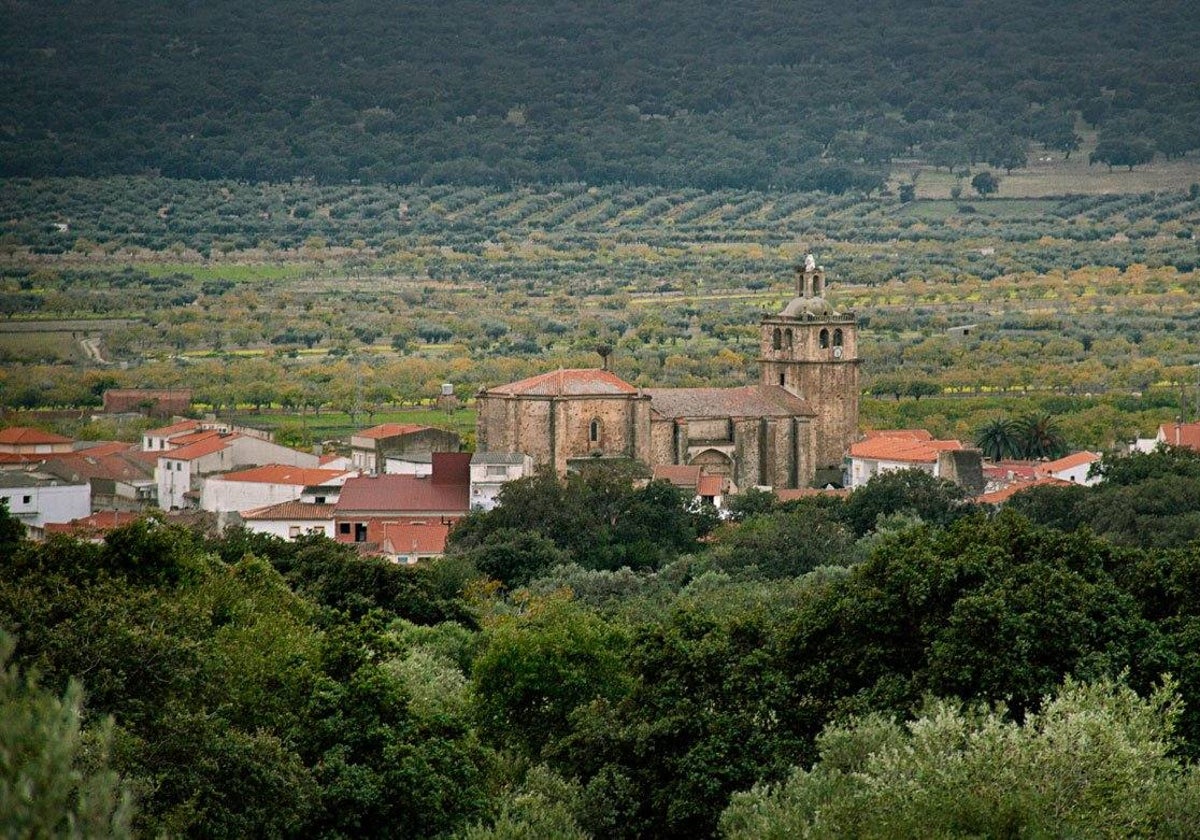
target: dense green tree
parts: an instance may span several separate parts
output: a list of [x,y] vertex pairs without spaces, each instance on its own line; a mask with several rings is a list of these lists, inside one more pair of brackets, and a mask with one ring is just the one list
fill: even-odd
[[950,838],[1021,836],[1129,837],[1189,835],[1200,818],[1200,775],[1171,755],[1180,700],[1169,683],[1144,700],[1128,688],[1103,681],[1090,685],[1067,681],[1054,699],[1018,723],[1009,719],[1004,708],[959,708],[955,702],[930,701],[916,719],[903,726],[884,716],[871,716],[827,728],[820,738],[820,761],[810,770],[797,769],[783,785],[759,787],[736,796],[720,822],[723,834],[731,838],[903,837],[930,836]]
[[971,183],[972,188],[982,197],[986,197],[998,191],[1000,182],[1000,179],[991,172],[984,171],[978,173],[972,178]]
[[112,719],[102,720],[85,729],[81,685],[72,679],[61,697],[38,685],[37,679],[10,662],[15,641],[0,629],[0,771],[0,833],[12,837],[131,838],[132,797],[110,762],[113,733]]
[[873,529],[880,516],[902,513],[914,515],[927,523],[941,525],[947,524],[969,512],[968,495],[964,489],[944,479],[940,479],[925,471],[916,468],[881,473],[853,492],[846,503],[845,518],[855,534],[861,536]]

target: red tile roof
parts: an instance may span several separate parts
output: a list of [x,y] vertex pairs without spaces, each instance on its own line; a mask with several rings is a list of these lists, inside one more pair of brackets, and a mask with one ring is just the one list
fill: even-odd
[[653,480],[666,480],[677,486],[694,490],[700,483],[702,470],[701,466],[679,465],[658,465],[653,468],[652,475]]
[[410,522],[389,522],[382,525],[382,548],[389,553],[402,554],[439,555],[444,553],[450,525],[445,523],[429,521],[420,523]]
[[220,480],[271,484],[283,484],[301,486],[309,486],[322,485],[346,474],[347,471],[300,467],[276,464],[270,464],[239,471],[227,473],[212,477]]
[[193,432],[177,435],[170,438],[171,444],[177,448],[181,448],[216,436],[220,436],[221,432],[211,429],[201,429]]
[[231,434],[229,435],[206,438],[198,442],[177,449],[164,451],[158,454],[158,459],[163,459],[187,461],[194,460],[221,450],[229,446],[239,435]]
[[1007,501],[1015,494],[1033,487],[1050,485],[1063,486],[1080,486],[1072,482],[1048,476],[1037,478],[1038,479],[1018,481],[998,490],[982,494],[976,497],[977,502],[984,504],[1000,505]]
[[0,444],[32,446],[37,445],[73,443],[73,439],[38,429],[26,427],[11,427],[0,430]]
[[117,441],[112,441],[108,442],[99,442],[94,445],[77,448],[71,455],[75,456],[98,457],[115,454],[128,452],[135,448],[133,444]]
[[652,410],[661,416],[672,418],[705,417],[724,417],[733,418],[775,416],[779,417],[811,415],[815,413],[806,401],[777,386],[752,385],[732,388],[646,388],[643,392],[650,396]]
[[360,476],[349,479],[343,487],[335,509],[338,516],[374,512],[386,513],[463,512],[469,510],[469,484],[439,484],[426,477],[387,474],[372,476]]
[[636,394],[638,389],[606,370],[589,368],[585,369],[559,369],[489,389],[485,392],[490,395],[578,396]]
[[157,437],[168,437],[181,434],[197,429],[200,426],[199,421],[193,420],[184,420],[167,426],[149,430],[143,433],[144,436]]
[[335,506],[331,504],[319,504],[296,501],[287,501],[242,512],[242,520],[269,521],[300,520],[304,521],[315,520],[332,520]]
[[958,440],[916,440],[910,437],[893,438],[889,437],[875,437],[850,445],[850,457],[897,462],[924,463],[936,462],[940,451],[963,449],[963,445]]
[[432,427],[415,424],[386,423],[360,431],[354,432],[352,436],[373,439],[387,438],[422,431]]
[[65,523],[47,523],[44,527],[46,534],[65,534],[78,537],[98,536],[112,530],[132,524],[142,518],[143,514],[131,512],[115,511],[103,511]]
[[1180,446],[1193,449],[1200,450],[1200,423],[1172,423],[1160,425],[1159,437],[1169,445]]
[[100,480],[127,481],[146,480],[153,477],[153,466],[139,458],[134,457],[135,453],[123,452],[93,456],[90,451],[67,453],[55,456],[43,456],[45,469],[57,475],[75,480]]
[[1031,479],[1035,477],[1037,470],[1038,462],[1032,461],[1003,460],[993,463],[984,463],[983,472],[988,479],[1007,479],[1018,478]]
[[1098,453],[1086,451],[1073,453],[1056,460],[1037,465],[1037,473],[1045,475],[1070,469],[1100,460],[1102,456]]
[[700,478],[697,488],[697,495],[704,497],[714,497],[722,494],[724,489],[724,480],[722,476],[714,475],[703,475]]

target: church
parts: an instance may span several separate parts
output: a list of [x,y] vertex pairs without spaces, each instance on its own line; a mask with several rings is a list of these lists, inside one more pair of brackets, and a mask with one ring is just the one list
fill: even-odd
[[517,452],[529,455],[537,466],[550,466],[560,474],[596,459],[635,459],[649,466],[692,465],[727,479],[735,492],[753,487],[796,488],[841,481],[844,453],[857,438],[859,385],[856,324],[853,312],[836,312],[825,298],[825,272],[810,255],[796,273],[796,295],[780,313],[761,321],[758,383],[733,388],[638,388],[605,369],[561,369],[478,392],[477,449],[481,452]]

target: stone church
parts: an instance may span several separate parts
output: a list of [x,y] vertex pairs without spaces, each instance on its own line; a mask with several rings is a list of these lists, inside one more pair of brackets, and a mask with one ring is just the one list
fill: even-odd
[[520,452],[531,456],[537,466],[551,466],[561,474],[596,458],[635,459],[650,465],[699,465],[706,473],[726,476],[736,490],[757,486],[794,488],[841,480],[843,455],[857,436],[859,380],[855,315],[836,312],[825,298],[825,272],[810,255],[797,271],[796,295],[779,314],[761,320],[758,384],[729,388],[637,388],[605,369],[560,369],[482,391],[477,396],[477,447],[480,452]]

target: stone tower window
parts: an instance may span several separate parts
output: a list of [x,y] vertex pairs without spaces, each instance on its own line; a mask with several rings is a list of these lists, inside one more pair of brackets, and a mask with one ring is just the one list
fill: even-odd
[[601,425],[598,418],[593,418],[589,425],[589,441],[594,444],[598,444],[600,442],[601,430]]
[[830,335],[828,329],[823,328],[819,334],[819,347],[823,349],[830,347]]
[[833,337],[833,347],[843,347],[843,332],[840,328],[834,330]]
[[793,347],[793,332],[790,328],[784,331],[784,347],[790,351]]
[[782,334],[780,329],[776,328],[773,332],[772,346],[774,350],[780,350],[782,346]]

